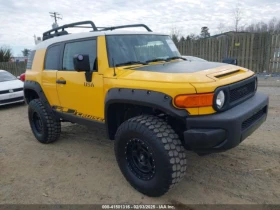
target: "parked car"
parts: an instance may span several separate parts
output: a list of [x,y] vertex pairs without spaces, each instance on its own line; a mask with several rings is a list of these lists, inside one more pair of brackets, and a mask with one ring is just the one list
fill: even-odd
[[[28,104],[28,117],[33,134],[40,143],[48,144],[59,139],[62,122],[69,122],[92,126],[101,126],[105,128],[108,138],[115,141],[114,145],[116,159],[122,173],[129,183],[140,192],[149,196],[160,196],[180,182],[186,172],[186,158],[185,150],[192,150],[200,155],[229,150],[239,145],[266,120],[268,107],[268,96],[257,91],[257,76],[253,71],[238,66],[214,62],[190,62],[182,58],[170,36],[160,33],[152,32],[149,27],[143,24],[97,28],[92,21],[85,21],[61,26],[43,33],[43,41],[36,45],[31,52],[27,65],[24,86],[25,99]],[[86,23],[91,25],[93,31],[79,34],[68,34],[67,28],[80,27]],[[140,26],[146,28],[148,32],[122,31],[114,31],[120,29]],[[91,177],[97,181],[97,177]]]
[[15,77],[15,76],[8,72],[4,70],[0,70],[0,106],[15,103],[20,103],[24,102],[23,84],[25,84],[20,80]]
[[207,62],[207,60],[197,57],[193,56],[189,56],[183,55],[181,56],[189,61],[196,61]]

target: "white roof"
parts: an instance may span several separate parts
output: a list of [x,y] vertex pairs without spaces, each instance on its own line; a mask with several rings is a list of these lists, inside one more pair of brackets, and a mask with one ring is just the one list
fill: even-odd
[[168,35],[162,33],[143,31],[145,32],[139,31],[97,31],[95,32],[87,32],[71,34],[60,36],[54,37],[41,42],[37,45],[35,46],[34,50],[43,49],[47,48],[49,45],[60,42],[64,41],[77,39],[84,38],[100,36],[107,35],[114,35],[133,34],[146,34],[151,35],[149,34],[158,35]]

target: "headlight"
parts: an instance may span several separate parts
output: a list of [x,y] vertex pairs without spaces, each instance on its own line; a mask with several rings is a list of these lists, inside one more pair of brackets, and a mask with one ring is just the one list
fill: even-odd
[[218,109],[221,109],[223,106],[225,102],[225,96],[224,91],[221,90],[217,95],[216,100],[216,105]]

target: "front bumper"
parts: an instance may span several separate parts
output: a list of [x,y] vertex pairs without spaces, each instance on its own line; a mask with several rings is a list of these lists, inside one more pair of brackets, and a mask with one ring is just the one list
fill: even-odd
[[5,94],[0,94],[0,106],[5,105],[16,103],[23,102],[24,100],[24,95],[23,91],[16,91],[18,92],[14,92]]
[[187,129],[184,133],[184,143],[187,148],[190,148],[194,151],[200,153],[209,153],[225,151],[234,147],[241,143],[242,141],[250,135],[266,120],[267,116],[268,105],[269,101],[267,96],[261,93],[256,93],[255,95],[242,103],[224,112],[208,115],[203,116],[189,117],[186,119],[187,125]]

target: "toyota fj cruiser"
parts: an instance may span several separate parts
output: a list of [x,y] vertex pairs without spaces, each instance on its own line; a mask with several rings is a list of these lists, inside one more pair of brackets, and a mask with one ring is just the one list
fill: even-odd
[[[254,72],[242,67],[222,63],[189,61],[182,57],[168,35],[152,32],[149,27],[143,24],[109,27],[96,27],[92,21],[83,21],[62,26],[48,31],[43,34],[43,41],[37,45],[30,55],[27,66],[24,88],[25,99],[29,106],[28,111],[29,120],[32,132],[40,143],[51,143],[58,139],[61,131],[61,122],[69,122],[83,124],[89,126],[105,126],[109,139],[115,140],[115,156],[121,171],[130,184],[139,191],[149,196],[160,196],[164,194],[182,179],[186,170],[186,162],[185,149],[193,151],[201,155],[228,150],[238,145],[253,132],[266,120],[268,108],[268,97],[261,93],[257,92],[257,77]],[[72,27],[90,27],[92,31],[84,33],[69,34],[65,29]],[[135,31],[126,32],[118,29],[132,27],[144,27],[147,31],[143,32]]]

